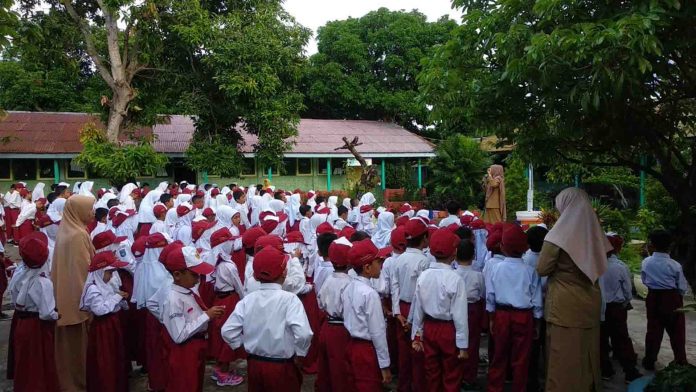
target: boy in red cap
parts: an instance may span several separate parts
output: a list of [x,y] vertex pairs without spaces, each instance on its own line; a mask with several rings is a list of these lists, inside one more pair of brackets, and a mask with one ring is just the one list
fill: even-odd
[[488,374],[488,390],[492,392],[503,391],[508,362],[512,368],[513,381],[512,391],[526,391],[530,353],[538,321],[543,315],[543,307],[541,281],[534,268],[525,263],[521,258],[528,248],[527,237],[519,225],[507,225],[502,234],[501,249],[506,256],[504,260],[497,263],[491,267],[486,278],[486,309],[490,316],[490,332],[495,342]]
[[151,228],[148,234],[163,233],[168,233],[167,227],[165,221],[166,216],[168,211],[168,209],[164,204],[160,203],[156,203],[153,207],[153,213],[156,219]]
[[441,228],[434,232],[429,241],[431,254],[436,258],[437,262],[431,264],[429,269],[423,272],[417,280],[414,301],[411,308],[413,324],[412,328],[413,348],[419,352],[423,351],[425,355],[425,370],[427,390],[456,392],[460,391],[463,370],[462,361],[468,358],[468,341],[467,298],[465,283],[452,268],[451,264],[456,255],[459,237],[447,228]]
[[170,337],[168,361],[168,377],[166,391],[179,391],[183,392],[202,391],[207,346],[206,337],[209,320],[223,316],[225,309],[220,306],[214,306],[208,309],[196,291],[192,290],[199,281],[200,275],[208,275],[214,271],[214,267],[202,260],[194,247],[174,248],[168,255],[164,263],[166,268],[171,274],[173,278],[173,283],[169,291],[168,296],[162,305],[162,321]]
[[371,285],[370,279],[379,279],[383,262],[386,257],[386,252],[381,252],[369,238],[361,241],[354,242],[348,253],[348,260],[357,275],[346,287],[341,295],[344,325],[351,337],[346,352],[348,365],[347,382],[347,390],[365,392],[377,392],[383,390],[383,385],[391,382],[390,360],[386,336],[386,328],[379,295]]
[[[116,269],[125,267],[128,263],[118,260],[113,252],[101,252],[94,255],[88,269],[89,273],[83,291],[80,302],[80,309],[90,313],[94,316],[90,325],[87,349],[87,391],[128,391],[128,370],[123,331],[120,317],[121,311],[128,309],[127,299],[130,293],[119,290],[120,282],[117,278]],[[115,288],[112,280],[116,282]]]
[[55,321],[61,317],[56,311],[53,285],[51,279],[47,277],[44,267],[49,256],[46,236],[42,233],[34,232],[24,237],[19,243],[19,253],[27,269],[22,278],[22,284],[15,301],[15,316],[17,320],[14,330],[14,341],[10,343],[13,348],[14,374],[14,390],[20,392],[49,391],[59,391],[59,387],[54,352],[54,339]]
[[333,266],[333,273],[327,278],[318,294],[318,307],[328,315],[327,323],[321,328],[319,339],[318,375],[315,386],[317,391],[321,392],[342,391],[348,391],[345,378],[346,373],[345,350],[350,340],[350,336],[343,324],[343,309],[340,295],[351,281],[348,273],[348,252],[353,246],[344,236],[330,243],[328,251],[328,258]]
[[459,244],[457,250],[456,263],[456,272],[464,282],[467,293],[467,300],[468,304],[467,308],[469,335],[468,358],[464,360],[463,373],[462,377],[463,383],[464,390],[477,389],[476,385],[479,361],[480,337],[484,322],[487,322],[484,317],[485,311],[485,297],[486,295],[483,274],[473,268],[472,264],[475,257],[475,245],[470,239],[462,239]]
[[299,392],[302,384],[302,375],[297,365],[308,352],[313,334],[301,301],[293,294],[281,289],[285,278],[289,256],[274,247],[266,247],[255,254],[253,262],[254,277],[260,284],[260,289],[247,294],[237,305],[234,311],[222,327],[222,338],[235,350],[243,345],[248,355],[248,390],[253,392],[258,391],[274,392],[279,391]]
[[409,324],[407,320],[414,297],[417,280],[421,273],[427,269],[430,263],[428,257],[423,250],[428,247],[428,225],[421,217],[413,217],[403,226],[407,242],[407,247],[403,254],[398,258],[391,283],[392,303],[392,312],[398,320],[401,328],[397,333],[399,356],[398,391],[403,392],[425,390],[424,354],[413,350]]
[[25,188],[21,188],[20,191],[20,196],[22,199],[20,210],[13,228],[15,241],[20,241],[22,237],[34,232],[34,221],[37,209],[35,204],[32,200],[32,192]]
[[631,309],[632,289],[632,276],[627,265],[617,257],[623,247],[623,238],[615,233],[607,233],[607,237],[613,248],[608,254],[608,264],[606,272],[600,277],[599,281],[603,296],[606,303],[604,320],[601,325],[600,334],[600,350],[602,366],[602,378],[610,378],[615,374],[609,354],[610,348],[618,358],[624,372],[625,380],[627,384],[643,375],[636,369],[637,357],[627,328],[627,312]]
[[[406,251],[407,243],[404,227],[397,227],[390,233],[390,242],[392,249],[392,254],[385,260],[376,289],[382,298],[382,305],[385,316],[386,314],[387,332],[387,337],[392,371],[398,371],[398,334],[400,333],[401,325],[394,315],[392,308],[392,283],[398,258]],[[404,216],[408,221],[408,216]]]

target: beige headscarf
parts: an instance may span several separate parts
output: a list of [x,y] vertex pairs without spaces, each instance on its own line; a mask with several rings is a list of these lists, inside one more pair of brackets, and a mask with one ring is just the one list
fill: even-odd
[[504,170],[503,166],[499,165],[491,165],[489,169],[490,173],[486,180],[486,199],[488,199],[496,188],[490,185],[489,180],[499,178],[499,184],[498,188],[500,193],[499,202],[499,208],[504,222],[506,219],[506,204],[505,189]]
[[566,188],[556,198],[556,207],[560,213],[560,217],[544,240],[552,243],[564,250],[568,254],[579,269],[594,283],[607,269],[607,253],[613,249],[601,227],[598,219],[586,192],[578,188]]
[[88,313],[79,310],[79,304],[83,289],[88,273],[88,267],[95,252],[84,222],[88,221],[92,215],[92,207],[95,201],[93,197],[81,195],[73,195],[67,200],[56,238],[51,275],[55,291],[56,306],[62,318],[56,322],[58,326],[68,326],[82,323],[88,319]]

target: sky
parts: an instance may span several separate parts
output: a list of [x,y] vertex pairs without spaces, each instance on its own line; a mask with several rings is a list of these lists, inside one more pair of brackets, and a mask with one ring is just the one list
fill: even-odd
[[415,9],[426,15],[429,21],[434,21],[446,14],[459,22],[461,13],[451,9],[451,0],[286,0],[284,5],[286,10],[302,25],[311,29],[314,34],[306,48],[308,56],[317,52],[316,35],[318,27],[323,26],[329,21],[360,17],[371,11],[384,7],[393,10],[404,10],[408,11]]

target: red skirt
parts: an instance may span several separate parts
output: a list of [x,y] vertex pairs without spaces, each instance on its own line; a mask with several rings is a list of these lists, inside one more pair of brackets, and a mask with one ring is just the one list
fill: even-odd
[[115,392],[128,391],[128,370],[126,366],[126,357],[120,318],[118,313],[111,313],[103,316],[94,317],[90,325],[87,352],[87,391],[101,392]]
[[175,344],[169,337],[169,350],[167,363],[168,373],[168,382],[165,391],[170,392],[201,392],[203,387],[203,382],[207,347],[207,343],[205,339],[201,337],[194,337],[181,344]]
[[232,260],[237,268],[240,278],[242,284],[244,284],[245,278],[246,256],[244,249],[237,251],[233,252],[232,256]]
[[7,365],[6,378],[11,381],[14,377],[14,349],[15,333],[18,316],[17,311],[15,311],[12,318],[10,327],[8,343],[7,358]]
[[27,236],[33,232],[34,230],[34,220],[25,220],[20,226],[16,228],[15,237],[15,241],[18,243],[23,237]]
[[15,369],[24,369],[14,373],[14,390],[18,392],[59,391],[59,383],[56,368],[54,352],[55,351],[54,342],[55,322],[40,320],[37,313],[15,311],[17,321],[14,333],[14,363]]
[[13,227],[18,217],[20,209],[13,209],[5,206],[5,225],[7,233],[7,238],[10,239],[14,238],[14,233],[16,229]]
[[[123,338],[126,355],[126,361],[130,366],[130,361],[135,361],[142,365],[145,363],[145,350],[140,348],[144,345],[144,334],[140,333],[138,322],[139,315],[135,304],[128,302],[129,308],[118,312],[122,327]],[[117,270],[122,283],[120,290],[132,294],[133,290],[133,278],[131,274],[123,269]]]
[[232,362],[238,359],[242,359],[246,357],[246,353],[243,347],[234,350],[222,339],[221,332],[221,328],[232,313],[239,301],[239,296],[236,292],[232,292],[226,295],[217,292],[212,306],[225,306],[225,314],[221,317],[209,321],[209,353],[217,362],[226,363]]
[[308,352],[302,363],[302,371],[307,374],[316,374],[318,370],[319,337],[322,326],[325,323],[326,315],[319,307],[315,291],[312,290],[307,293],[300,296],[302,302],[311,328],[314,334],[312,338],[312,341]]
[[[145,309],[145,337],[149,388],[155,391],[159,391],[164,390],[168,384],[168,368],[167,364],[168,350],[168,342],[170,339],[164,326],[154,315]],[[164,336],[168,339],[164,341]]]

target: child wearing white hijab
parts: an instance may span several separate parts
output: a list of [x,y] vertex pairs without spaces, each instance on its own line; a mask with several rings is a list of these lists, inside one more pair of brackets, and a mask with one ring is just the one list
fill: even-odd
[[392,212],[386,211],[379,214],[377,225],[376,229],[371,239],[375,246],[380,249],[389,246],[390,244],[391,233],[394,227],[394,215]]
[[376,200],[374,196],[371,192],[367,192],[361,197],[359,205],[359,216],[357,224],[357,230],[361,231],[365,231],[368,235],[372,236],[375,229],[375,225],[373,221],[374,214],[373,205]]
[[138,188],[134,183],[128,183],[122,187],[121,191],[119,194],[119,203],[127,209],[135,210],[136,208],[135,202],[131,195],[134,190]]

